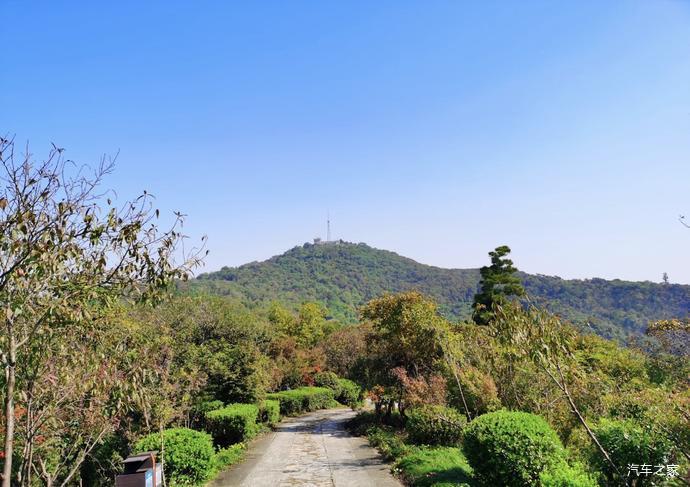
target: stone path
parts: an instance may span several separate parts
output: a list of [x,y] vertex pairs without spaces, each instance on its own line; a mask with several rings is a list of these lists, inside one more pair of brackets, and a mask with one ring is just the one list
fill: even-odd
[[333,487],[398,487],[402,486],[389,472],[389,466],[382,462],[377,452],[369,446],[366,439],[351,436],[344,430],[344,423],[356,413],[348,409],[331,409],[316,412],[283,421],[274,432],[264,436],[251,445],[245,457],[244,461],[225,472],[211,486],[216,487],[244,486],[249,487]]

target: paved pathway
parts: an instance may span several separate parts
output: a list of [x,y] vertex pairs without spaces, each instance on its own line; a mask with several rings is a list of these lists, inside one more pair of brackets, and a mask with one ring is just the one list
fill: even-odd
[[284,421],[278,426],[275,432],[265,435],[250,446],[244,461],[222,474],[211,486],[216,487],[244,486],[249,487],[368,487],[401,487],[400,483],[389,473],[389,466],[382,462],[377,452],[369,446],[366,439],[351,436],[344,430],[344,423],[356,413],[348,409],[331,409],[316,412]]

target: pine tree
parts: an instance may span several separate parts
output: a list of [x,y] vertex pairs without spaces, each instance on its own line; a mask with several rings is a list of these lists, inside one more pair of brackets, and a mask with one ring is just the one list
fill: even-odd
[[486,326],[493,317],[493,305],[506,303],[510,296],[522,296],[526,293],[519,279],[516,275],[517,270],[512,261],[506,257],[510,252],[510,247],[503,245],[488,253],[491,258],[491,265],[482,267],[480,271],[481,277],[480,292],[475,295],[473,320],[478,324]]

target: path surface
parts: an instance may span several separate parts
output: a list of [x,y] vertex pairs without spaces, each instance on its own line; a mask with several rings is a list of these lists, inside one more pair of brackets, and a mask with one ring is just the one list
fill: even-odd
[[277,427],[276,431],[264,436],[251,445],[243,461],[224,473],[213,483],[211,487],[293,487],[297,486],[312,487],[332,486],[339,487],[401,487],[400,483],[389,473],[389,466],[382,462],[377,452],[369,446],[366,439],[351,436],[344,430],[344,423],[357,413],[347,409],[331,409],[316,412],[284,421]]

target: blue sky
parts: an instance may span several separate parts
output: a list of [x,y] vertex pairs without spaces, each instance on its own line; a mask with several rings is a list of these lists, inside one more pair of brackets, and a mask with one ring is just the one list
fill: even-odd
[[1,4],[0,132],[28,142],[38,157],[54,142],[79,162],[96,162],[103,153],[119,153],[116,171],[107,182],[123,198],[147,189],[155,194],[161,210],[180,210],[189,215],[185,231],[195,240],[207,233],[210,252],[205,270],[264,259],[325,233],[326,214],[330,210],[334,237],[393,250],[422,262],[445,267],[477,267],[487,262],[486,252],[500,244],[510,244],[517,266],[527,271],[571,278],[598,277],[659,281],[665,270],[673,282],[690,283],[689,232],[677,222],[678,214],[690,213],[690,3],[677,1],[469,2],[25,2],[4,0]]

